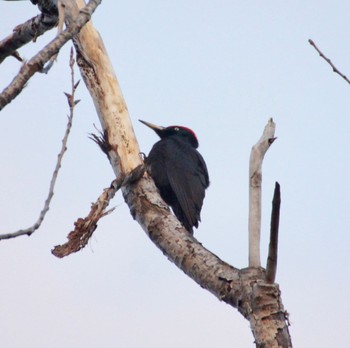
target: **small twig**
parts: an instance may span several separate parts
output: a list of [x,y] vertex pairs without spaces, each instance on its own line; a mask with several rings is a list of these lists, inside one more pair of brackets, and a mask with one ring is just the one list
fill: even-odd
[[10,55],[12,56],[18,60],[19,62],[23,62],[23,58],[21,57],[17,51],[15,51]]
[[322,58],[332,67],[333,71],[343,78],[346,82],[350,84],[350,80],[347,77],[347,76],[340,72],[335,66],[330,59],[326,57],[323,53],[317,46],[314,42],[314,41],[310,39],[307,41],[311,44],[310,45],[314,47],[317,52],[318,52],[321,57]]
[[266,282],[271,284],[275,282],[277,268],[278,250],[278,239],[279,225],[280,209],[281,201],[280,186],[277,181],[275,184],[274,194],[272,204],[271,220],[270,233],[270,239],[268,256],[266,270]]
[[101,0],[90,0],[88,4],[84,8],[80,10],[74,22],[33,57],[21,67],[20,71],[10,84],[10,85],[5,88],[0,95],[0,111],[15,98],[22,90],[31,77],[37,72],[41,71],[46,62],[53,56],[56,55],[64,44],[75,36],[91,18],[92,13],[94,12],[96,8],[101,2]]
[[262,174],[262,164],[264,156],[270,146],[276,138],[274,137],[275,129],[275,124],[271,118],[265,127],[262,135],[258,142],[252,147],[249,166],[249,219],[248,223],[249,235],[249,267],[261,267],[260,258],[260,242],[261,220],[261,196]]
[[74,230],[67,235],[68,241],[62,245],[57,245],[51,250],[52,254],[59,258],[62,258],[80,250],[86,246],[93,233],[97,229],[97,224],[101,218],[107,215],[115,209],[113,208],[107,211],[106,211],[111,199],[115,196],[116,192],[123,186],[133,183],[141,178],[145,171],[145,165],[142,164],[137,167],[126,176],[122,175],[117,178],[111,183],[110,187],[104,190],[95,203],[92,204],[90,211],[86,218],[78,218],[74,224],[75,226]]
[[73,49],[71,49],[70,60],[72,90],[72,94],[65,93],[67,97],[68,102],[70,109],[70,114],[68,118],[68,122],[64,136],[62,140],[62,144],[60,152],[59,152],[56,164],[51,180],[49,188],[49,192],[46,200],[44,204],[44,207],[40,213],[38,220],[36,221],[34,225],[26,229],[22,229],[15,232],[0,235],[0,240],[13,238],[24,235],[30,236],[32,234],[40,227],[49,209],[52,198],[54,194],[54,189],[60,167],[62,162],[63,156],[67,149],[67,143],[70,132],[72,126],[72,122],[74,113],[74,109],[75,105],[80,101],[78,100],[74,100],[75,91],[78,85],[74,80],[74,66]]

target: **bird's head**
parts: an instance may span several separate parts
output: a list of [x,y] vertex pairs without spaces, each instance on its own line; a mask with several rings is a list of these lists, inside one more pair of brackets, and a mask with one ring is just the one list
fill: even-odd
[[174,136],[181,137],[187,140],[194,148],[198,148],[199,145],[198,140],[194,132],[190,129],[186,127],[180,126],[170,126],[166,127],[158,126],[148,122],[141,120],[139,120],[139,121],[155,131],[161,139],[163,139],[167,137]]

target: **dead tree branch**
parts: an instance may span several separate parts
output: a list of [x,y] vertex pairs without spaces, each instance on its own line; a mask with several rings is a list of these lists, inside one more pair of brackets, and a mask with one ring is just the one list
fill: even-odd
[[[146,175],[132,184],[122,185],[121,189],[125,200],[129,207],[133,218],[137,220],[154,244],[178,267],[201,286],[209,291],[219,299],[229,304],[238,310],[250,323],[257,347],[292,347],[284,310],[280,296],[280,291],[277,284],[266,284],[265,277],[265,271],[261,268],[252,268],[240,270],[227,264],[205,248],[183,228],[160,197],[152,179]],[[142,162],[137,141],[134,134],[127,108],[111,63],[101,38],[90,22],[82,30],[74,39],[78,64],[85,83],[90,93],[101,121],[103,133],[107,135],[109,145],[104,147],[108,152],[108,156],[117,178],[122,173],[128,174]],[[84,6],[83,1],[78,0],[79,7]],[[273,135],[268,137],[270,143],[274,140]],[[74,7],[69,14],[74,18]]]
[[[102,126],[103,132],[107,137],[109,145],[108,151],[108,155],[116,174],[116,178],[121,173],[127,174],[142,163],[140,152],[133,129],[126,104],[124,99],[117,79],[103,43],[98,32],[95,30],[90,21],[83,29],[73,40],[77,54],[77,60],[82,76],[87,87],[92,96]],[[70,26],[74,22],[79,10],[75,1],[63,1],[66,11],[66,25]],[[84,6],[84,0],[77,0],[80,8]]]
[[347,77],[347,76],[340,72],[335,66],[330,59],[326,57],[323,53],[317,46],[314,42],[314,41],[310,39],[307,41],[311,44],[310,45],[314,47],[317,52],[318,52],[321,57],[322,58],[332,67],[333,71],[334,72],[343,78],[346,82],[350,84],[350,80]]
[[127,176],[121,175],[118,178],[114,179],[109,188],[105,189],[101,195],[98,198],[96,202],[92,204],[91,209],[87,217],[78,219],[74,224],[75,226],[74,230],[69,233],[68,240],[65,244],[55,246],[51,253],[59,258],[62,258],[80,250],[84,248],[87,244],[97,227],[97,224],[101,218],[112,212],[114,208],[107,211],[106,209],[118,190],[124,185],[130,185],[141,178],[145,171],[145,165],[140,165]]
[[79,11],[75,21],[47,45],[33,57],[21,67],[20,71],[10,84],[9,86],[4,89],[0,95],[0,111],[17,96],[22,90],[25,85],[32,76],[43,68],[46,62],[48,62],[51,57],[57,54],[62,46],[76,35],[90,19],[92,14],[101,2],[101,0],[90,0],[86,6]]
[[275,124],[271,118],[268,122],[259,141],[252,147],[249,166],[249,219],[248,223],[249,235],[249,267],[261,267],[260,258],[260,243],[261,221],[261,197],[262,175],[262,165],[265,154],[276,138],[274,137],[275,129]]
[[278,252],[278,239],[279,225],[280,209],[281,201],[280,186],[278,182],[276,182],[272,204],[271,222],[270,233],[270,239],[268,256],[266,270],[266,282],[272,285],[275,281],[277,268]]
[[121,186],[123,181],[121,176],[112,182],[109,188],[105,189],[96,202],[92,204],[90,212],[86,218],[79,218],[74,224],[75,228],[67,236],[68,241],[62,245],[55,246],[52,250],[52,254],[59,258],[62,258],[80,250],[86,246],[93,233],[97,227],[97,222],[102,218],[114,210],[114,208],[107,211],[105,211],[110,201]]
[[49,192],[46,201],[45,199],[44,207],[40,213],[38,219],[30,228],[22,229],[12,233],[2,234],[0,236],[0,240],[9,239],[24,235],[31,236],[41,225],[50,207],[50,204],[54,194],[54,190],[59,170],[60,170],[63,157],[67,149],[67,144],[69,135],[71,130],[74,113],[74,109],[75,105],[80,101],[75,99],[75,92],[78,86],[79,82],[75,83],[74,76],[74,63],[73,50],[71,50],[70,60],[71,78],[71,83],[72,89],[71,94],[65,93],[69,106],[70,110],[70,114],[68,117],[68,121],[64,136],[62,140],[62,144],[51,180],[49,188]]
[[13,33],[0,41],[0,64],[9,56],[13,56],[22,61],[17,51],[20,48],[30,42],[36,40],[36,38],[42,35],[47,31],[53,28],[57,25],[58,21],[58,15],[56,14],[51,15],[45,14],[41,14],[37,16],[30,19],[24,23],[16,26],[13,30]]

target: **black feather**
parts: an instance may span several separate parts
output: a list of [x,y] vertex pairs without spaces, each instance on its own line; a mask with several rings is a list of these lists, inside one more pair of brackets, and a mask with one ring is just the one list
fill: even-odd
[[198,144],[197,140],[193,132],[186,128],[173,126],[157,132],[161,136],[161,140],[154,145],[146,161],[149,173],[155,182],[162,198],[172,209],[177,218],[190,233],[193,233],[193,226],[197,228],[200,220],[200,214],[205,194],[205,190],[209,185],[209,177],[207,168],[203,158],[196,148]]

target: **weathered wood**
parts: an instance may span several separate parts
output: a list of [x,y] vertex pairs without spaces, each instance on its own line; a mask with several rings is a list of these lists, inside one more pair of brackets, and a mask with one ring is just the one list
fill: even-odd
[[62,47],[67,41],[71,40],[74,35],[78,33],[81,29],[91,17],[96,8],[101,2],[101,0],[90,0],[85,9],[81,11],[74,21],[74,23],[56,37],[33,57],[21,67],[20,71],[12,81],[0,94],[0,111],[15,98],[19,95],[30,78],[37,72],[42,71],[44,64],[48,62],[51,57],[57,54]]
[[[108,142],[110,146],[109,156],[114,170],[116,174],[122,173],[126,174],[142,163],[139,147],[135,136],[126,104],[116,76],[101,37],[90,22],[79,33],[74,40],[74,43],[77,54],[77,61],[83,78],[92,98],[102,126]],[[68,24],[73,21],[78,10],[73,1],[62,1],[65,5]],[[80,8],[85,6],[84,0],[78,0],[77,3]]]
[[[261,268],[252,268],[241,270],[229,265],[205,248],[183,228],[160,197],[152,179],[146,175],[138,181],[123,187],[123,195],[132,215],[139,223],[154,243],[167,257],[171,261],[202,287],[208,290],[219,299],[238,309],[242,315],[250,321],[252,331],[254,335],[257,347],[291,347],[287,323],[277,284],[265,284],[265,271]],[[75,47],[77,51],[78,62],[82,76],[92,97],[109,145],[104,146],[116,175],[129,172],[142,162],[139,153],[139,148],[131,124],[127,108],[116,77],[101,38],[90,22],[74,40]],[[78,0],[80,7],[84,1]]]
[[262,165],[264,156],[268,149],[275,139],[274,136],[275,128],[275,124],[271,118],[268,122],[259,141],[252,147],[249,166],[249,217],[248,221],[249,239],[249,267],[261,267],[260,256],[260,242],[261,220],[261,196],[262,174]]

